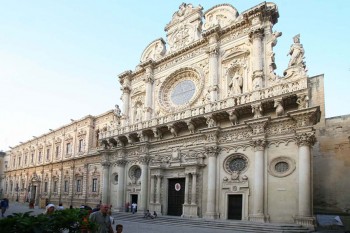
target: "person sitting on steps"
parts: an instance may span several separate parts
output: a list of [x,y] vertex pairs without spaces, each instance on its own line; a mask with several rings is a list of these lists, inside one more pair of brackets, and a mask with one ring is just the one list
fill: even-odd
[[142,218],[147,218],[145,219],[149,218],[153,219],[154,218],[150,213],[148,209],[144,214],[144,217]]

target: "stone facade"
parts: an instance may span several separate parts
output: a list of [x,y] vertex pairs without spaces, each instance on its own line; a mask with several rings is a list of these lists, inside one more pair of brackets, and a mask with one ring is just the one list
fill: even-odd
[[[150,43],[142,53],[141,62],[134,71],[126,71],[119,75],[122,92],[123,107],[95,117],[89,116],[17,146],[7,153],[8,164],[2,184],[5,195],[19,201],[47,199],[55,203],[62,202],[66,205],[95,204],[102,202],[111,203],[116,211],[124,211],[127,203],[137,202],[139,211],[150,210],[166,215],[180,215],[184,217],[216,219],[233,219],[266,222],[298,223],[312,228],[314,224],[313,209],[313,198],[329,190],[313,175],[321,172],[313,164],[321,163],[323,168],[327,161],[314,162],[313,152],[322,157],[324,149],[320,144],[327,139],[332,131],[328,131],[324,116],[323,76],[308,78],[304,61],[304,51],[299,35],[295,36],[290,51],[290,61],[282,77],[275,74],[276,67],[273,49],[281,32],[273,32],[273,27],[279,16],[276,4],[264,2],[239,14],[235,8],[228,4],[217,5],[204,12],[201,6],[182,3],[165,28],[166,40],[160,38]],[[313,192],[313,184],[320,193]],[[322,139],[316,144],[316,138]]]

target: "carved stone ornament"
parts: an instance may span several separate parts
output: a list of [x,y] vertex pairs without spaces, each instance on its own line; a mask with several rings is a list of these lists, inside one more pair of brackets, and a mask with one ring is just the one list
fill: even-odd
[[254,140],[253,143],[253,144],[255,151],[263,151],[265,148],[267,144],[267,141],[264,139],[256,139],[258,140]]
[[297,145],[300,147],[303,146],[313,146],[315,143],[317,141],[315,136],[315,132],[307,132],[309,133],[305,133],[299,134],[295,136]]
[[202,6],[195,7],[191,4],[182,3],[179,7],[178,11],[174,13],[171,22],[164,28],[167,33],[167,40],[169,47],[169,53],[183,48],[188,45],[197,40],[201,38],[202,22]]
[[166,52],[165,41],[161,38],[152,42],[148,45],[144,51],[141,56],[141,63],[145,62],[150,59],[154,61],[161,59],[165,54]]
[[251,105],[252,109],[252,113],[254,114],[254,119],[262,117],[262,111],[263,111],[261,103],[256,103],[258,104],[253,104]]
[[127,163],[127,160],[123,159],[125,158],[121,158],[116,161],[116,165],[120,167],[124,167]]
[[231,24],[235,21],[238,16],[238,12],[232,5],[228,4],[219,4],[221,5],[217,5],[210,9],[205,12],[205,23],[203,27],[204,30],[207,30],[218,25],[222,28],[223,28]]
[[206,155],[209,157],[216,157],[219,153],[222,150],[217,146],[209,146],[211,147],[206,147],[205,150]]
[[138,160],[140,163],[144,165],[148,165],[151,160],[151,157],[147,155],[141,155]]

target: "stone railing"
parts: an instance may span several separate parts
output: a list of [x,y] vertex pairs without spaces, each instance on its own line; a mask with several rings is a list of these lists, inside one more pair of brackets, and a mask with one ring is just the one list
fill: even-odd
[[192,117],[210,113],[221,110],[227,110],[228,108],[242,105],[252,103],[257,101],[271,98],[303,90],[307,89],[307,78],[300,78],[302,79],[295,80],[288,82],[281,82],[273,86],[238,95],[214,102],[195,107],[190,108],[173,113],[163,116],[154,118],[150,120],[128,125],[114,128],[109,130],[105,132],[101,132],[99,136],[100,139],[104,139],[115,136],[129,133],[139,131],[143,129],[155,127],[159,125],[181,120]]

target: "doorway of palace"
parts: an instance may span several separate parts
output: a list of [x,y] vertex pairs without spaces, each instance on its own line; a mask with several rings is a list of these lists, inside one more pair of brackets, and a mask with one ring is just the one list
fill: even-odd
[[183,211],[182,206],[184,203],[185,182],[185,178],[177,178],[175,179],[169,179],[168,190],[168,215],[177,216],[181,216]]
[[[131,205],[134,203],[138,204],[138,195],[136,194],[131,194]],[[137,212],[137,208],[138,209],[136,205],[136,209],[135,212]]]
[[242,209],[243,203],[242,205],[243,198],[242,194],[238,194],[236,195],[229,195],[228,198],[228,219],[237,220],[242,220]]

